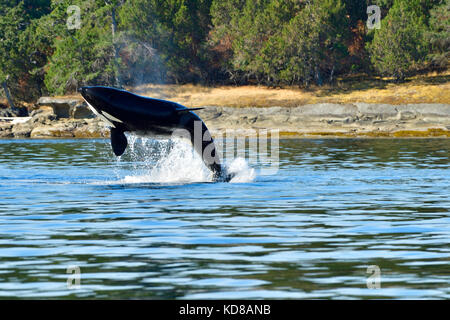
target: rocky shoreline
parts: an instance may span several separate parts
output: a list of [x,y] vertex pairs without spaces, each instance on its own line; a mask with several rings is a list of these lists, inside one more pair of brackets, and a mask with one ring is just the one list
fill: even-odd
[[29,113],[29,118],[26,122],[14,123],[7,121],[0,121],[0,138],[96,138],[109,137],[109,130],[100,119],[96,118],[82,99],[70,98],[63,98],[41,97],[34,107]]
[[[413,104],[397,105],[360,103],[346,104],[321,103],[291,107],[249,107],[243,108],[208,106],[196,112],[205,122],[210,129],[213,135],[234,132],[240,135],[252,135],[260,129],[278,130],[281,137],[450,137],[450,104]],[[93,114],[81,98],[63,98],[41,97],[29,113],[29,120],[19,123],[12,123],[4,119],[0,121],[0,138],[96,138],[109,137],[109,131],[105,124]]]

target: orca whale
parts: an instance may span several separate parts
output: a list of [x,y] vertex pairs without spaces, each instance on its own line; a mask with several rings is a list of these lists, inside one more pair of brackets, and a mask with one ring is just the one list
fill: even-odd
[[205,164],[212,172],[215,181],[228,181],[232,178],[221,165],[213,140],[205,124],[193,111],[203,108],[189,108],[174,102],[141,96],[121,89],[101,86],[86,86],[80,88],[79,91],[93,112],[109,125],[111,133],[111,145],[114,153],[117,157],[123,154],[128,144],[124,132],[132,132],[140,136],[157,137],[171,137],[176,130],[185,130],[195,150],[200,156]]

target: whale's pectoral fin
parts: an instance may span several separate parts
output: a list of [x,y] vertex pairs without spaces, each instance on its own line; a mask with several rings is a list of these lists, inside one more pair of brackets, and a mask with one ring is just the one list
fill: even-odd
[[127,140],[123,130],[121,130],[116,128],[111,128],[111,144],[113,151],[116,156],[121,156],[124,152],[127,146]]

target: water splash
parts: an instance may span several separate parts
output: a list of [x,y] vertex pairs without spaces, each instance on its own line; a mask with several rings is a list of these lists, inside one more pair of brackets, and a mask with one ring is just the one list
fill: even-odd
[[244,183],[253,181],[256,178],[256,174],[254,169],[249,167],[247,161],[243,158],[239,157],[234,159],[228,164],[226,164],[227,172],[235,176],[230,180],[230,183]]
[[[128,142],[128,150],[123,156],[117,158],[117,166],[126,168],[126,175],[120,174],[120,170],[115,170],[120,183],[128,184],[143,183],[160,183],[179,184],[201,182],[213,182],[213,176],[211,171],[205,167],[199,155],[194,151],[190,142],[182,139],[168,139],[158,140],[149,138],[139,137],[131,134],[127,136]],[[254,180],[256,176],[254,169],[250,168],[244,158],[237,158],[225,162],[225,166],[228,172],[234,175],[230,183],[239,183],[250,182]],[[132,174],[128,174],[131,170]]]

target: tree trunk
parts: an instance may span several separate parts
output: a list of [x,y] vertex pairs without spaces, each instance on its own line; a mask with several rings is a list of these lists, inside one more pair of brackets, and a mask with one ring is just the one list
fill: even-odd
[[2,86],[4,91],[9,105],[11,109],[15,111],[17,110],[15,106],[9,91],[7,84],[7,80],[6,80],[2,82]]
[[111,26],[112,30],[112,38],[114,42],[116,30],[117,28],[117,21],[116,23],[115,9],[117,8],[113,7],[112,8],[112,13],[111,11],[112,18],[112,22]]
[[319,68],[317,67],[316,66],[315,73],[316,83],[320,86],[322,86],[323,82],[322,84],[322,80]]
[[113,6],[112,9],[111,13],[112,21],[111,27],[112,31],[112,38],[114,54],[114,63],[116,66],[117,70],[115,70],[115,81],[117,86],[121,88],[121,83],[119,73],[119,65],[118,61],[119,55],[119,51],[115,41],[115,36],[117,28],[116,13],[116,7]]

